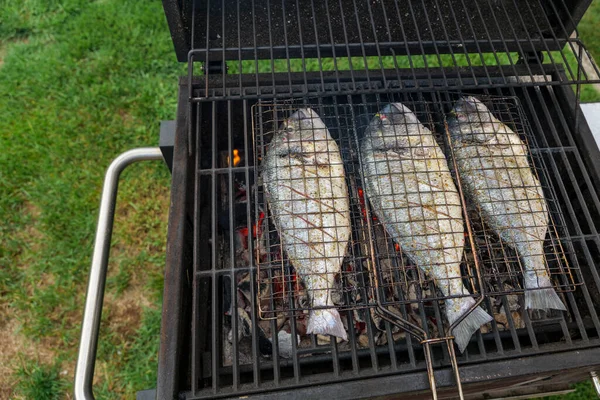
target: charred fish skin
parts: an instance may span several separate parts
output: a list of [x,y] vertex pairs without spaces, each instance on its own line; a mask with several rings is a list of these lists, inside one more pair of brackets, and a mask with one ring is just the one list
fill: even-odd
[[[400,102],[386,106],[374,117],[360,143],[360,155],[365,193],[375,213],[394,240],[401,245],[402,251],[420,268],[433,279],[444,296],[465,296],[446,299],[446,315],[451,324],[456,321],[476,303],[463,284],[460,268],[464,246],[464,228],[461,201],[447,164],[446,158],[431,132],[421,124],[414,113]],[[477,307],[454,328],[452,333],[461,352],[465,349],[473,333],[483,324],[492,319],[481,307]]]
[[307,333],[331,335],[347,340],[346,332],[331,297],[336,274],[340,273],[351,231],[349,198],[342,158],[338,146],[320,117],[310,108],[298,110],[282,123],[271,142],[262,166],[262,177],[272,218],[280,236],[282,246],[295,270],[306,286],[312,307],[318,308],[310,310]]
[[567,310],[553,288],[545,265],[544,244],[549,222],[548,209],[541,184],[532,171],[528,159],[527,147],[516,133],[496,118],[483,102],[472,96],[462,98],[455,104],[448,122],[453,151],[467,197],[478,206],[482,217],[501,239],[519,254],[524,267],[525,303],[526,309],[550,309]]

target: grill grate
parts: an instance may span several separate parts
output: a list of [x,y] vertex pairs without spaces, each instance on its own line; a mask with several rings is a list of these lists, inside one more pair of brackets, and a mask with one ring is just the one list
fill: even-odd
[[[545,267],[534,270],[544,276],[544,268],[553,278],[553,287],[560,291],[573,291],[578,283],[572,271],[579,268],[577,264],[569,265],[565,248],[572,252],[572,245],[566,237],[563,218],[557,203],[555,191],[542,158],[539,153],[539,147],[517,97],[493,97],[479,98],[486,107],[485,111],[477,111],[475,129],[484,129],[484,121],[497,120],[493,128],[504,132],[505,126],[520,137],[527,160],[517,166],[511,163],[518,162],[519,156],[514,154],[515,148],[502,143],[495,145],[487,145],[491,152],[502,152],[497,164],[492,167],[483,164],[483,159],[479,159],[475,164],[470,166],[480,177],[491,173],[494,178],[476,189],[488,192],[490,182],[494,183],[499,176],[498,168],[508,170],[510,175],[501,177],[509,180],[500,186],[502,192],[495,192],[496,198],[477,204],[471,200],[466,202],[472,231],[476,239],[476,250],[482,265],[483,280],[486,285],[485,293],[491,295],[498,294],[523,293],[523,277],[526,269],[515,248],[524,248],[534,256],[543,256]],[[483,207],[493,208],[497,204],[504,205],[502,197],[523,199],[518,203],[519,210],[511,210],[514,216],[519,212],[530,213],[532,220],[523,220],[523,216],[519,215],[519,238],[508,244],[499,238],[484,217]],[[542,230],[538,235],[546,238],[542,250],[532,248],[540,238],[521,234],[527,230]],[[538,184],[543,192],[543,205],[535,201]],[[450,96],[452,104],[442,102],[442,109],[450,109],[456,102],[458,96]],[[538,183],[527,181],[521,174],[527,174],[531,169]],[[538,212],[533,208],[541,206],[542,210]],[[519,195],[519,190],[524,190],[524,195]],[[453,141],[448,133],[448,142]],[[449,150],[453,155],[456,150]],[[488,124],[486,132],[491,128]]]
[[[252,114],[278,122],[290,110],[299,106],[312,106],[328,121],[347,121],[345,126],[351,126],[350,116],[370,114],[388,102],[400,101],[424,112],[420,115],[436,115],[436,110],[446,112],[457,96],[449,92],[425,92],[416,94],[334,96],[300,100],[276,108],[281,115],[273,119],[274,104],[256,104],[251,100],[211,102],[194,105],[197,175],[195,201],[194,275],[191,350],[188,398],[197,398],[245,394],[278,388],[298,387],[327,382],[339,382],[360,377],[425,370],[425,356],[418,341],[400,331],[388,321],[374,318],[369,310],[347,310],[342,312],[349,326],[361,326],[361,331],[348,330],[349,342],[327,342],[311,336],[291,343],[291,352],[268,340],[270,333],[279,331],[278,319],[261,321],[256,291],[260,278],[252,272],[257,265],[252,256],[258,247],[257,239],[250,233],[244,258],[237,255],[235,243],[239,226],[252,228],[262,217],[262,224],[269,224],[268,209],[260,208],[264,203],[254,201],[250,190],[256,183],[257,170],[253,161],[262,154],[260,145],[254,150],[252,135]],[[484,90],[474,94],[481,96],[498,96],[497,107],[510,109],[516,130],[529,138],[532,159],[539,158],[542,171],[547,171],[548,199],[555,199],[556,213],[565,219],[556,223],[564,233],[561,240],[574,282],[587,282],[572,292],[567,290],[564,295],[569,312],[532,317],[515,309],[518,296],[501,291],[484,300],[483,307],[496,317],[489,326],[477,333],[464,354],[458,357],[461,367],[476,362],[496,360],[543,352],[548,348],[574,349],[598,343],[600,324],[595,310],[600,280],[594,268],[578,269],[576,265],[596,266],[600,261],[600,238],[595,217],[600,211],[600,204],[592,182],[595,176],[577,148],[573,121],[564,92],[549,87]],[[444,331],[442,307],[435,300],[400,309],[409,321],[411,312],[430,334]],[[449,365],[450,359],[444,345],[432,345],[433,359],[440,365]],[[291,318],[287,327],[292,338],[302,333],[296,318]],[[355,196],[353,202],[355,219],[362,219],[359,197]],[[331,122],[333,136],[340,140],[342,130]],[[240,341],[231,340],[229,331],[239,332]],[[441,120],[431,120],[431,125],[438,133]],[[367,276],[356,287],[370,287]],[[236,148],[241,156],[238,164],[233,166]],[[272,131],[277,123],[258,124]],[[351,144],[347,135],[338,142],[343,150],[345,139]],[[241,186],[247,189],[243,196],[237,195]],[[351,151],[343,152],[346,157],[352,157]],[[288,285],[289,293],[294,293],[292,285]]]
[[[375,267],[367,265],[371,261],[369,254],[374,251],[374,264],[379,272],[379,285],[386,295],[383,304],[396,305],[446,299],[456,297],[452,295],[443,296],[433,286],[433,281],[427,277],[404,256],[398,244],[394,243],[375,215],[369,212],[372,223],[367,225],[367,210],[359,170],[356,131],[364,132],[372,116],[384,105],[375,103],[354,105],[303,105],[317,110],[332,136],[339,143],[351,195],[352,213],[352,224],[355,228],[341,274],[342,281],[326,288],[336,294],[336,307],[340,309],[373,306],[375,297],[365,292],[363,283],[374,282],[375,277],[368,274]],[[572,270],[579,266],[569,266],[563,246],[572,250],[572,244],[565,239],[564,224],[554,223],[563,220],[556,203],[556,195],[537,152],[538,148],[516,97],[487,97],[486,102],[492,115],[496,115],[518,134],[525,144],[536,174],[542,178],[545,202],[550,210],[550,216],[548,235],[543,251],[546,267],[554,278],[554,287],[562,291],[573,291],[576,283]],[[313,309],[315,304],[308,304],[303,285],[291,267],[280,244],[260,186],[256,198],[259,214],[255,219],[266,225],[265,234],[258,242],[257,261],[260,288],[265,292],[259,294],[259,307],[263,318],[276,317],[277,311],[292,311],[295,315]],[[467,245],[461,260],[472,260],[461,265],[462,277],[470,292],[476,294],[480,291],[474,263],[475,253],[482,266],[483,281],[486,286],[484,292],[490,295],[523,293],[523,264],[516,252],[501,241],[483,220],[481,210],[470,201],[467,204],[468,219],[476,247],[475,252]],[[259,103],[254,107],[253,124],[257,153],[255,165],[259,165],[269,143],[283,121],[298,109],[298,105]],[[436,115],[433,110],[449,110],[459,98],[457,94],[449,94],[450,101],[427,103],[412,101],[404,104],[416,111],[414,115],[434,132],[444,131],[445,115]],[[436,133],[436,138],[450,157],[452,153],[445,133]],[[288,284],[292,285],[291,300],[286,295]],[[259,169],[255,169],[255,182],[259,181]],[[441,223],[433,217],[430,222],[435,225]],[[265,305],[272,299],[278,306]],[[349,301],[344,302],[345,295],[349,296]],[[272,244],[262,244],[261,239]],[[537,226],[525,226],[526,230]]]
[[[487,0],[474,3],[466,1],[436,0],[401,2],[394,0],[344,2],[332,0],[325,1],[237,2],[230,0],[215,1],[195,1],[188,13],[192,29],[188,52],[180,53],[181,61],[187,56],[190,83],[200,64],[206,73],[200,91],[190,95],[193,101],[205,101],[217,98],[254,98],[290,97],[296,92],[295,84],[298,80],[304,93],[311,90],[365,92],[383,92],[393,89],[416,91],[458,85],[465,89],[491,88],[495,77],[500,77],[501,84],[515,87],[600,82],[599,71],[574,29],[588,2],[577,2],[537,0],[528,2]],[[310,88],[307,83],[315,79],[322,84],[319,88]],[[382,86],[361,85],[379,80]],[[334,80],[328,89],[323,85],[330,77]],[[243,90],[250,86],[254,89],[250,92]]]

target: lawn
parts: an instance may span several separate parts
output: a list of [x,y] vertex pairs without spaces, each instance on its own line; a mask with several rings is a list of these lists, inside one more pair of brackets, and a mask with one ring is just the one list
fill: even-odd
[[[160,1],[106,0],[92,2],[81,0],[0,0],[0,215],[0,399],[54,399],[70,397],[85,292],[104,169],[117,154],[134,147],[157,144],[159,120],[175,118],[177,77],[185,73],[185,66],[177,63]],[[155,386],[170,178],[167,169],[157,162],[133,166],[124,174],[120,188],[96,374],[97,398],[133,398],[136,391]],[[580,30],[595,56],[600,58],[600,39],[595,32],[600,14],[600,3],[596,1]],[[598,94],[590,90],[586,98],[597,98]],[[582,385],[580,397],[591,387]]]

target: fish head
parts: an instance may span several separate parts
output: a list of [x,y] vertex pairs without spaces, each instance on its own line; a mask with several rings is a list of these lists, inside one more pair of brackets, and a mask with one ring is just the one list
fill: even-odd
[[280,127],[278,134],[280,141],[289,145],[297,145],[301,146],[318,141],[325,141],[329,139],[328,129],[322,120],[316,112],[309,108],[302,108],[294,112],[291,116],[284,120]]
[[459,123],[484,123],[491,122],[494,118],[487,106],[478,99],[473,96],[465,96],[455,103],[450,115]]
[[367,129],[366,135],[372,143],[373,147],[390,149],[397,148],[405,148],[410,146],[409,140],[412,135],[416,136],[420,135],[420,123],[414,113],[407,107],[400,103],[393,103],[387,105],[376,114],[373,118]]
[[[453,139],[466,141],[487,142],[495,138],[495,127],[499,122],[492,114],[485,104],[473,96],[465,96],[455,103],[447,118],[449,131]],[[491,126],[492,129],[487,129]]]

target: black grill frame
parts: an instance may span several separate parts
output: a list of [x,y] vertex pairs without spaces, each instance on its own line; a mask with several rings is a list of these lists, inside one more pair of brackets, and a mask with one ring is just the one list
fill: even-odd
[[[279,359],[277,346],[273,346],[273,360],[260,358],[261,344],[256,327],[258,314],[252,306],[251,366],[239,364],[237,343],[234,339],[232,367],[220,366],[223,312],[221,303],[223,285],[236,292],[235,279],[224,279],[256,268],[253,262],[246,268],[217,269],[218,235],[227,234],[233,243],[233,228],[226,232],[218,227],[217,181],[221,176],[229,189],[225,203],[232,204],[232,179],[240,175],[248,184],[253,178],[250,106],[258,101],[299,100],[366,102],[385,98],[386,94],[421,97],[432,91],[439,97],[451,90],[519,98],[541,148],[539,152],[552,179],[579,265],[578,280],[586,283],[565,294],[571,313],[570,321],[564,315],[537,323],[524,313],[525,329],[517,329],[509,316],[507,330],[482,335],[478,331],[467,352],[458,358],[465,393],[478,393],[547,376],[557,383],[562,375],[579,379],[600,362],[600,322],[596,310],[600,310],[600,199],[600,152],[578,106],[580,84],[600,81],[579,70],[586,50],[578,37],[569,37],[591,1],[575,1],[543,40],[514,36],[495,40],[485,28],[479,39],[454,42],[448,37],[399,42],[374,40],[332,45],[325,43],[287,43],[274,46],[270,26],[253,27],[254,37],[260,31],[264,42],[242,47],[239,5],[237,24],[215,24],[214,15],[200,11],[220,5],[219,1],[189,1],[163,0],[179,60],[188,62],[188,76],[180,79],[162,319],[157,398],[215,398],[254,395],[262,397],[353,397],[381,396],[399,393],[419,393],[429,399],[426,367],[418,342],[408,336],[404,344],[358,350],[354,344],[350,352],[341,353],[335,343],[329,344],[328,352],[308,358]],[[381,62],[389,54],[453,54],[455,44],[463,44],[462,53],[493,52],[497,63],[460,68],[453,57],[449,67],[385,68]],[[441,397],[455,398],[454,379],[447,351],[439,344],[433,347],[435,374]],[[358,55],[366,65],[372,56],[381,63],[376,68],[323,70],[323,62],[330,57],[348,57]],[[266,73],[229,73],[224,60],[234,60],[242,71],[243,60],[254,61],[257,70],[259,59],[271,59],[271,70]],[[298,56],[304,63],[316,59],[318,68],[313,71],[276,70],[273,60]],[[577,73],[557,60],[543,63],[538,51],[556,50],[566,62],[563,46],[574,50]],[[245,151],[245,164],[235,167],[221,167],[216,164],[220,150],[231,152],[238,145]],[[315,0],[309,2],[318,27],[331,29],[330,14],[315,14]],[[500,61],[496,54],[517,51],[520,59]],[[374,26],[381,17],[373,14],[369,4],[367,24]],[[221,33],[222,43],[206,39],[214,29]],[[247,202],[247,226],[252,226],[253,205]],[[238,45],[221,45],[237,34]],[[565,0],[556,0],[551,7],[567,7]],[[252,295],[256,299],[254,275],[250,274]],[[232,330],[237,332],[236,310],[231,321]],[[233,144],[239,130],[244,141]],[[229,223],[234,220],[234,209],[229,207]],[[216,14],[226,20],[224,6]],[[196,76],[200,63],[205,76]],[[412,9],[407,17],[415,19]],[[577,83],[574,94],[570,84]],[[232,245],[229,256],[234,257]]]
[[[239,396],[294,388],[299,394],[302,386],[307,393],[316,394],[319,389],[324,394],[336,387],[336,382],[387,375],[390,380],[401,379],[404,383],[399,386],[386,385],[392,394],[400,389],[427,390],[427,382],[424,363],[414,354],[414,350],[398,349],[410,359],[413,366],[407,369],[400,366],[395,371],[378,362],[365,372],[358,362],[364,352],[353,352],[350,358],[355,366],[351,371],[343,371],[334,345],[332,351],[334,361],[333,373],[299,377],[286,381],[273,375],[274,382],[264,377],[256,356],[250,372],[234,363],[231,384],[221,388],[217,378],[209,378],[207,389],[192,391],[189,385],[206,374],[207,367],[212,371],[219,368],[215,357],[202,358],[202,354],[219,352],[214,339],[204,351],[198,348],[198,342],[206,340],[206,326],[216,327],[212,317],[193,316],[189,299],[193,297],[196,304],[219,304],[218,294],[209,288],[219,276],[230,274],[231,270],[217,271],[211,268],[195,275],[206,277],[202,290],[193,290],[193,264],[202,260],[208,254],[216,254],[207,238],[216,235],[216,209],[203,211],[202,206],[212,192],[204,190],[195,181],[200,176],[230,175],[241,170],[251,179],[251,167],[195,169],[195,157],[190,157],[187,150],[186,113],[181,110],[187,108],[186,83],[182,78],[173,177],[172,207],[170,216],[168,258],[166,274],[163,319],[163,341],[161,347],[158,388],[159,398],[171,398],[183,392],[186,398]],[[558,179],[555,183],[569,226],[569,236],[575,246],[584,277],[580,277],[587,284],[567,296],[571,308],[575,311],[573,324],[568,324],[563,318],[542,327],[525,317],[526,330],[511,329],[504,333],[496,332],[489,343],[478,332],[476,339],[478,348],[510,344],[504,351],[493,351],[486,356],[468,355],[459,357],[460,370],[466,383],[483,380],[483,366],[499,373],[504,360],[523,357],[549,361],[541,354],[550,353],[551,362],[538,370],[523,368],[523,373],[547,371],[553,365],[557,370],[567,366],[562,361],[566,355],[558,352],[598,351],[600,347],[600,322],[596,313],[598,307],[600,279],[594,266],[600,263],[600,237],[592,216],[600,213],[600,203],[594,187],[600,176],[597,172],[600,157],[597,147],[590,146],[591,132],[582,118],[576,118],[573,110],[574,94],[569,87],[498,88],[485,94],[507,94],[520,97],[531,124],[536,132],[551,131],[542,143],[548,148],[540,151],[548,156],[545,161],[551,172],[566,171],[570,181]],[[451,371],[441,349],[436,349],[436,367],[439,387],[451,385]],[[202,103],[214,122],[219,107],[224,107],[228,122],[236,102],[232,100]],[[249,118],[251,100],[241,100],[241,111]],[[300,371],[305,363],[295,359],[288,368],[292,371]],[[372,349],[365,356],[373,361],[380,357],[381,350]],[[584,178],[576,186],[572,186],[575,171]],[[259,344],[256,336],[253,342],[253,353],[259,355]],[[587,226],[581,226],[577,219],[583,213]],[[253,383],[241,384],[240,373]],[[205,217],[208,221],[194,220],[194,214]],[[286,361],[274,364],[277,371],[285,365]],[[246,133],[250,134],[250,124],[245,124]],[[321,356],[322,361],[330,360],[330,356]],[[215,122],[213,136],[218,136]],[[598,364],[597,359],[585,365]],[[224,127],[232,127],[231,123],[225,123]],[[568,194],[575,191],[575,199]]]

